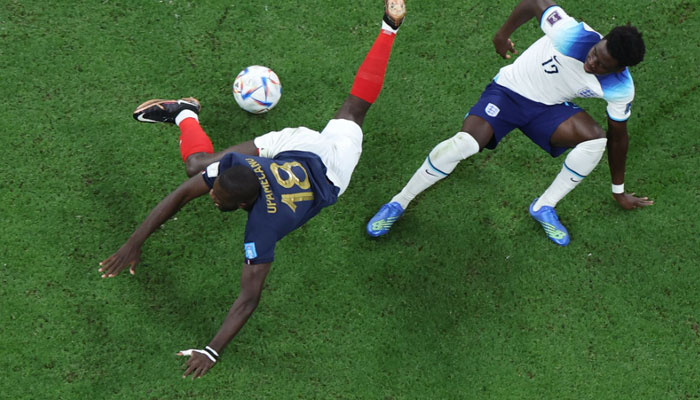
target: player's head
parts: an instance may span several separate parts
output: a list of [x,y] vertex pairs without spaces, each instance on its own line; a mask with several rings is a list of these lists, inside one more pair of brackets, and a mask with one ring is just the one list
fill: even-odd
[[248,208],[256,201],[260,190],[260,185],[256,175],[253,170],[246,166],[241,165],[237,165],[225,170],[215,181],[213,187],[210,191],[210,196],[218,208],[222,211],[233,211],[239,208]]
[[607,48],[611,56],[617,61],[619,66],[624,67],[633,66],[638,64],[643,60],[645,53],[645,45],[640,32],[635,27],[628,24],[629,25],[615,27],[604,38],[607,42]]
[[645,53],[645,46],[640,32],[633,26],[628,25],[616,27],[598,43],[592,47],[587,56],[584,65],[584,69],[586,72],[598,75],[603,75],[615,72],[620,72],[627,67],[636,65],[642,61]]

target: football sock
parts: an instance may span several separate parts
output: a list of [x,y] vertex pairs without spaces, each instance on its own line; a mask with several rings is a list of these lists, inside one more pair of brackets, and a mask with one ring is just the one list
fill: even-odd
[[384,29],[385,22],[383,22],[383,27],[363,62],[359,68],[354,80],[350,94],[362,99],[370,103],[374,103],[378,96],[382,88],[386,70],[396,33],[397,32],[389,27],[389,30]]
[[197,114],[190,110],[184,110],[178,114],[175,121],[179,128],[181,133],[179,138],[180,150],[183,162],[185,162],[190,155],[200,152],[210,153],[214,153],[213,145],[210,139],[200,126]]
[[454,170],[459,162],[479,152],[479,144],[472,136],[464,132],[460,132],[452,137],[438,144],[430,153],[419,169],[415,173],[401,192],[392,198],[391,202],[397,202],[405,209],[412,200],[420,193],[447,176]]
[[382,28],[380,29],[385,30],[394,33],[394,34],[397,33],[398,29],[398,27],[396,28],[393,27],[387,22],[388,18],[386,15],[382,22]]
[[605,150],[607,139],[602,137],[601,139],[589,140],[578,144],[567,156],[561,170],[555,179],[549,187],[539,198],[533,207],[533,211],[537,211],[543,206],[555,207],[558,202],[567,194],[577,186],[596,166],[600,160]]

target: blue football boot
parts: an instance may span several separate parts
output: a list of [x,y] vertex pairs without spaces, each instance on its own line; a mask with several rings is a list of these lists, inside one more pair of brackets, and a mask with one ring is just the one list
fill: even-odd
[[542,206],[537,212],[533,211],[533,207],[538,199],[537,197],[531,204],[529,208],[529,214],[537,221],[541,224],[548,237],[556,244],[562,246],[567,246],[570,241],[570,237],[566,228],[561,224],[553,207],[547,206]]
[[375,215],[370,220],[367,225],[367,232],[370,236],[375,237],[381,236],[387,234],[395,221],[403,214],[404,210],[398,202],[391,202],[383,205]]

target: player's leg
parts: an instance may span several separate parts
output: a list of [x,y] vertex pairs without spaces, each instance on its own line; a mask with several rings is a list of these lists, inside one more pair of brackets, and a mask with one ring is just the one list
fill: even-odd
[[470,115],[463,121],[462,130],[450,138],[440,143],[432,149],[421,166],[410,179],[404,188],[387,203],[383,205],[377,213],[370,220],[367,225],[367,231],[369,235],[374,237],[381,236],[387,233],[393,224],[402,214],[412,200],[419,194],[439,181],[447,177],[456,167],[459,162],[477,153],[486,146],[494,135],[493,129],[487,121],[477,115]]
[[200,172],[208,165],[218,160],[228,152],[234,151],[244,154],[257,155],[257,150],[252,140],[231,147],[221,152],[215,153],[210,139],[200,126],[198,116],[201,107],[199,101],[194,98],[185,98],[177,100],[169,100],[155,99],[147,101],[136,108],[133,115],[137,121],[150,123],[161,122],[176,124],[180,129],[179,145],[182,158],[186,168],[186,173],[190,177]]
[[388,62],[396,34],[406,14],[404,0],[385,0],[385,14],[383,18],[381,31],[375,40],[371,48],[357,72],[350,94],[334,116],[335,119],[344,119],[352,121],[361,126],[368,110],[379,94],[382,88]]
[[532,202],[529,212],[543,227],[549,238],[557,244],[565,247],[570,241],[568,230],[560,223],[554,208],[560,200],[577,186],[596,166],[600,160],[605,150],[607,141],[604,130],[586,113],[582,111],[569,117],[557,127],[550,140],[551,145],[562,148],[573,147],[567,156],[559,173],[552,183],[543,194]]
[[[193,176],[202,171],[208,166],[213,163],[220,160],[225,154],[232,152],[247,155],[257,156],[259,154],[259,150],[255,145],[253,140],[249,140],[229,147],[222,151],[211,153],[204,151],[199,152],[183,153],[184,161],[185,159],[186,172],[189,177]],[[181,133],[187,131],[189,134],[189,127],[184,127],[183,124],[180,125]],[[191,135],[181,135],[181,152],[182,152],[182,145],[185,141],[182,140],[182,136],[189,136]]]

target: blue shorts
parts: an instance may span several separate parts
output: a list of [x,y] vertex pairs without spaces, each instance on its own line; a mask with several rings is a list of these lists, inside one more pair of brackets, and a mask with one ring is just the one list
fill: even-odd
[[551,146],[550,141],[551,137],[559,125],[575,114],[583,111],[581,108],[570,102],[553,105],[547,105],[530,100],[492,81],[484,90],[480,99],[470,110],[467,115],[479,116],[488,122],[494,131],[494,135],[486,147],[493,150],[501,140],[513,129],[518,128],[529,138],[540,147],[554,157],[559,156],[569,148]]

